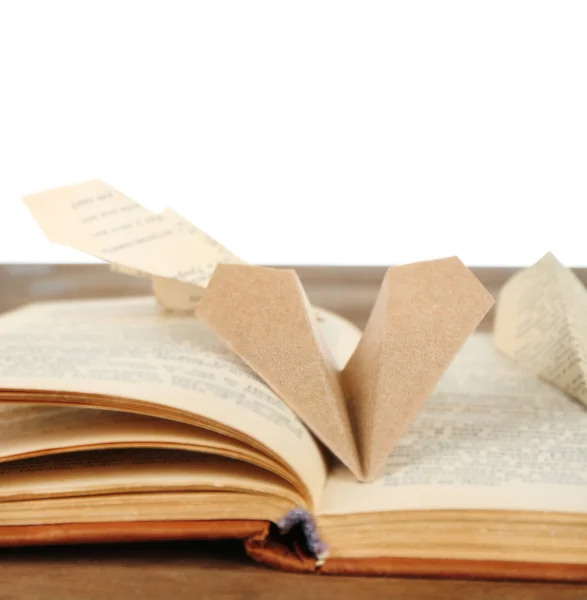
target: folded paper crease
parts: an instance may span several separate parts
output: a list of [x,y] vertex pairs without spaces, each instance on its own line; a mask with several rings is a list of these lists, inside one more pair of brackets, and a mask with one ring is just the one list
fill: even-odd
[[257,372],[294,411],[326,446],[357,476],[361,476],[360,464],[340,379],[324,342],[300,281],[295,271],[262,267],[235,265],[219,265],[198,305],[196,313],[198,319],[205,323]]
[[375,479],[383,469],[388,455],[418,412],[457,352],[493,304],[493,298],[471,272],[457,257],[417,263],[388,269],[364,333],[354,353],[343,371],[343,379],[362,460],[363,477],[369,481]]

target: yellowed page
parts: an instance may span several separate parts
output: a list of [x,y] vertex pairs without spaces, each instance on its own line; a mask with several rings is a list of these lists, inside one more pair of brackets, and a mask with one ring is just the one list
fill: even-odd
[[78,497],[59,497],[55,498],[0,502],[0,526],[23,525],[35,525],[66,523],[80,523],[158,521],[207,520],[262,520],[277,521],[289,510],[295,506],[293,502],[271,494],[229,491],[175,491],[163,493],[125,493],[89,496],[84,497],[82,502]]
[[66,454],[16,461],[0,465],[0,501],[8,501],[65,496],[79,496],[96,494],[212,490],[273,494],[299,504],[304,501],[299,494],[279,477],[259,468],[245,463],[224,458],[171,450],[136,449],[132,450],[104,450]]
[[83,449],[133,447],[179,448],[237,458],[262,466],[267,466],[269,459],[267,455],[245,443],[222,434],[198,427],[155,417],[117,411],[41,404],[9,403],[0,405],[0,462],[42,455]]
[[99,405],[164,415],[203,424],[210,428],[231,432],[245,440],[254,440],[287,465],[306,487],[312,504],[316,503],[323,489],[325,478],[325,462],[317,443],[294,413],[239,359],[202,324],[192,317],[165,315],[158,311],[153,298],[51,303],[34,305],[0,318],[0,398],[32,402],[38,398],[73,403],[82,401]]
[[550,252],[533,266],[517,273],[504,285],[498,301],[494,333],[496,346],[504,353],[532,372],[553,383],[587,405],[587,291],[571,270],[563,266]]
[[[213,256],[215,262],[221,263],[246,264],[242,260],[210,236],[205,233],[183,216],[170,207],[162,211],[161,215],[165,221],[169,223],[180,232],[187,234],[192,240],[195,246],[202,249],[202,254],[209,254]],[[208,278],[211,276],[213,269],[209,273]]]
[[179,215],[169,210],[162,215],[156,215],[103,181],[95,180],[27,196],[24,201],[51,241],[77,249],[117,265],[117,269],[126,273],[156,276],[173,279],[205,287],[218,262],[243,262],[214,240],[193,226]]
[[540,380],[497,352],[489,334],[473,334],[442,378],[421,413],[389,456],[383,476],[370,484],[360,484],[341,466],[329,478],[318,512],[322,515],[411,510],[462,509],[519,510],[536,510],[587,513],[587,412],[584,407],[553,386]]
[[[209,253],[214,254],[218,262],[245,264],[242,260],[219,243],[194,225],[187,219],[173,209],[169,207],[163,210],[159,215],[164,223],[177,232],[189,234],[200,248],[205,249],[204,253]],[[145,272],[136,271],[112,262],[111,266],[113,270],[135,275],[140,276],[145,276]]]

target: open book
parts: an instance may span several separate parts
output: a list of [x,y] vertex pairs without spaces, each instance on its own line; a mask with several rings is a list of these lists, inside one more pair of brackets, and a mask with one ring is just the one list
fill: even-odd
[[[383,476],[371,483],[361,483],[338,461],[332,459],[283,401],[213,333],[192,317],[161,312],[152,298],[37,303],[0,317],[0,440],[0,545],[13,545],[194,538],[242,537],[252,558],[280,568],[335,573],[386,573],[587,580],[587,411],[564,394],[497,353],[489,334],[475,334],[468,340],[387,460]],[[317,320],[337,366],[345,364],[361,335],[353,325],[329,312],[317,310]],[[311,517],[318,530],[296,536],[297,525],[286,535],[274,526],[295,508],[306,526]]]
[[343,573],[392,573],[587,580],[587,480],[583,475],[587,452],[587,417],[583,407],[497,353],[490,336],[476,333],[464,343],[494,300],[456,257],[389,269],[364,333],[338,316],[310,304],[294,271],[249,266],[171,210],[156,216],[105,183],[95,181],[29,197],[26,202],[50,239],[102,258],[124,273],[151,278],[156,298],[36,304],[0,317],[0,544],[34,544],[190,538],[242,537],[252,558],[283,569]]

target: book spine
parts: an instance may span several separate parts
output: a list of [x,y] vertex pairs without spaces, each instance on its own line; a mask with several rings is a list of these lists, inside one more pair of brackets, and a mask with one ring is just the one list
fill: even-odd
[[300,508],[296,508],[291,510],[278,521],[277,526],[282,535],[287,534],[298,528],[309,553],[316,558],[317,566],[321,566],[325,561],[328,556],[329,550],[328,546],[321,538],[313,516],[306,510]]
[[248,555],[256,561],[281,570],[297,572],[316,572],[324,563],[328,555],[328,545],[321,539],[313,517],[307,510],[296,508],[285,514],[278,522],[267,527],[265,531],[246,540],[245,545]]

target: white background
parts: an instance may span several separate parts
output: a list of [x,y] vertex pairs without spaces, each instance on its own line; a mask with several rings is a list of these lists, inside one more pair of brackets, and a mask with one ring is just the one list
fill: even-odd
[[469,264],[530,264],[550,249],[566,264],[587,264],[585,205],[587,197],[587,2],[449,1],[418,2],[222,1],[196,2],[52,1],[0,0],[0,261],[85,261],[87,256],[48,244],[22,205],[20,195],[99,176],[152,209],[173,206],[244,259],[255,263],[386,264],[457,254]]

